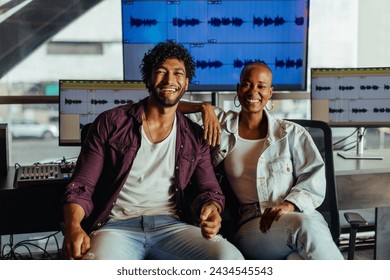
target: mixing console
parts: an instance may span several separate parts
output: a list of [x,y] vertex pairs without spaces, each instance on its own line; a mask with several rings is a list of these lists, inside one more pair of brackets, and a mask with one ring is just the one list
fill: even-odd
[[20,166],[16,167],[14,182],[14,187],[17,188],[30,187],[28,186],[51,184],[55,185],[58,184],[66,184],[69,179],[72,175],[74,170],[75,164],[40,164],[38,165],[24,166]]

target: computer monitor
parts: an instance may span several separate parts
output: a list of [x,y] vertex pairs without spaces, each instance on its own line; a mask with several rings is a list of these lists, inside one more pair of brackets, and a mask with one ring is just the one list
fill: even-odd
[[235,91],[241,70],[248,62],[261,61],[269,65],[274,74],[273,87],[279,91],[306,91],[309,14],[309,0],[301,0],[289,1],[281,0],[269,1],[245,0],[201,1],[197,0],[175,1],[166,1],[122,0],[123,57],[124,61],[124,79],[133,80],[141,80],[139,66],[144,54],[157,43],[172,40],[185,46],[196,61],[196,75],[189,87],[189,91],[207,91],[211,92],[230,91]]
[[[350,155],[356,158],[361,157],[363,146],[363,129],[370,127],[390,127],[390,67],[378,67],[376,68],[315,68],[311,69],[311,115],[312,119],[325,121],[332,127],[354,127],[358,128],[357,152]],[[365,158],[369,157],[365,154]]]
[[59,80],[59,131],[59,146],[81,146],[81,130],[83,126],[94,121],[97,116],[102,112],[117,106],[134,103],[148,96],[146,88],[142,81],[97,80]]

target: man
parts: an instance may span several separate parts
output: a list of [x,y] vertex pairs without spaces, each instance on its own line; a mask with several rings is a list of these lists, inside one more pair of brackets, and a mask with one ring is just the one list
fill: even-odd
[[[224,205],[224,197],[213,172],[208,145],[202,137],[201,128],[176,111],[178,104],[194,74],[195,63],[185,48],[172,42],[158,44],[145,54],[141,66],[141,74],[150,96],[136,104],[121,106],[103,113],[92,124],[79,156],[76,170],[65,191],[63,256],[68,259],[243,259],[241,253],[232,245],[217,234],[221,224],[220,214]],[[191,220],[196,223],[199,227],[186,223]]]

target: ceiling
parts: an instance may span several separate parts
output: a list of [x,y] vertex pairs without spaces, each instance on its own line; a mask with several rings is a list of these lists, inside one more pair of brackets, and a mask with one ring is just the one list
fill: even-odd
[[35,0],[31,1],[21,0],[14,0],[6,3],[0,7],[0,15],[4,14],[18,8],[18,5],[23,6],[0,23],[0,78],[43,43],[49,39],[81,15],[103,0]]

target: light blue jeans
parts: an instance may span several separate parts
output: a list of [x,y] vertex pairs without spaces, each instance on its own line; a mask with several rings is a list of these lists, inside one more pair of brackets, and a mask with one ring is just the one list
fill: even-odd
[[264,233],[260,231],[259,224],[261,217],[258,217],[258,210],[254,209],[243,214],[248,221],[243,224],[235,235],[235,243],[240,250],[247,259],[265,259],[267,260],[288,259],[340,260],[344,259],[340,251],[333,240],[327,224],[322,215],[317,210],[310,213],[292,212],[283,214],[278,221],[273,222],[270,229]]
[[159,216],[143,216],[122,221],[114,220],[110,220],[100,229],[91,233],[91,247],[83,259],[108,260],[131,260],[154,259],[166,259],[170,260],[179,259],[197,259],[201,260],[208,259],[244,259],[238,249],[221,236],[217,235],[211,240],[207,240],[202,236],[200,228],[180,221],[174,217],[165,215]]

